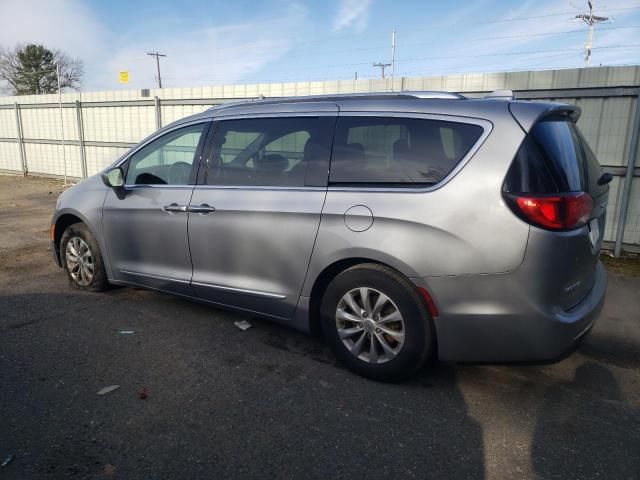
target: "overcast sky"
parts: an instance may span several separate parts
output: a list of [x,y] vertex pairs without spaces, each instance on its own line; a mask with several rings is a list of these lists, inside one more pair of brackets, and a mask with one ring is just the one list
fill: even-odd
[[[83,90],[153,87],[155,80],[155,61],[145,53],[157,50],[168,55],[161,60],[164,86],[194,86],[214,84],[340,79],[377,77],[381,73],[372,63],[390,61],[391,29],[398,29],[396,75],[415,76],[458,73],[576,67],[583,65],[583,49],[588,27],[573,17],[588,6],[586,1],[543,0],[519,1],[487,0],[452,1],[350,0],[300,1],[226,0],[0,0],[0,45],[7,47],[18,43],[33,42],[61,49],[85,63]],[[614,20],[596,27],[592,65],[640,64],[640,1],[607,0],[596,2],[597,12]],[[118,84],[119,70],[130,71],[130,82],[127,86]]]

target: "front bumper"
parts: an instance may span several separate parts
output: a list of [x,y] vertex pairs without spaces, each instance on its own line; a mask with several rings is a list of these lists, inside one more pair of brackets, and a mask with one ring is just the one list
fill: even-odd
[[436,332],[439,358],[446,361],[473,362],[545,362],[560,358],[573,348],[594,324],[604,304],[607,282],[607,274],[602,262],[597,263],[595,281],[590,293],[578,305],[567,311],[539,303],[535,299],[527,297],[513,273],[411,279],[418,285],[428,289],[437,303],[440,315],[434,319]]
[[62,268],[62,266],[59,253],[56,249],[55,241],[51,241],[50,244],[50,249],[55,263],[58,267]]

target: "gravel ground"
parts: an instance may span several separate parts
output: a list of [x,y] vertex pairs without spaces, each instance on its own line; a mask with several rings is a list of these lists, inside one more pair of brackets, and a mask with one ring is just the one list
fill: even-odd
[[[159,293],[121,287],[99,295],[72,290],[50,257],[48,237],[50,216],[61,184],[54,180],[0,176],[0,460],[12,454],[16,458],[0,470],[1,479],[62,478],[166,479],[171,478],[449,478],[640,479],[640,278],[611,273],[606,307],[601,318],[579,351],[560,363],[545,366],[429,365],[407,382],[396,385],[380,384],[355,376],[336,363],[322,341],[261,320],[226,312]],[[254,326],[243,333],[232,322],[246,318]],[[114,383],[121,388],[101,397],[95,392]],[[148,399],[138,399],[139,389],[147,388]],[[135,334],[119,335],[119,330],[134,330]]]

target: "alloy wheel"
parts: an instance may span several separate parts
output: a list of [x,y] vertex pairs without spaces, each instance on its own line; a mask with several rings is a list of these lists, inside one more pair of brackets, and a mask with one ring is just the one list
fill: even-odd
[[87,243],[81,237],[73,237],[67,242],[65,255],[68,271],[74,281],[79,285],[84,286],[88,286],[93,279],[95,272],[95,267],[91,251]]
[[368,363],[377,364],[388,362],[399,354],[404,344],[405,336],[405,327],[401,313],[393,301],[384,293],[370,287],[359,287],[346,293],[341,299],[336,310],[335,318],[338,335],[351,354]]

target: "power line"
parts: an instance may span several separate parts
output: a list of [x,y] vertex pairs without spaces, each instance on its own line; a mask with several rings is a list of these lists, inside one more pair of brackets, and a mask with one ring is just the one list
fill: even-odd
[[164,57],[168,56],[166,54],[162,54],[158,52],[147,52],[147,55],[156,57],[157,73],[157,77],[158,87],[162,89],[162,84],[160,68],[160,60],[159,62],[160,57]]
[[[513,21],[517,21],[541,18],[551,17],[574,14],[576,12],[574,11],[565,12],[561,12],[537,15],[518,17],[513,17],[501,18],[485,20],[479,20],[476,22],[465,24],[458,24],[461,25],[469,25],[479,23],[499,23]],[[640,4],[635,6],[612,8],[606,8],[600,9],[601,12],[605,12],[620,11],[636,9],[640,8]]]
[[[512,35],[503,36],[483,37],[477,37],[471,38],[468,40],[489,40],[498,39],[519,38],[530,37],[543,36],[556,35],[576,33],[582,33],[585,31],[581,29],[579,30],[573,30],[553,32],[547,32],[535,33]],[[608,27],[600,28],[599,31],[622,29],[631,29],[640,28],[640,25],[634,25],[632,26],[620,26]]]
[[[575,66],[538,67],[548,61],[538,64],[532,68],[528,67],[520,69],[504,70],[494,70],[476,69],[470,70],[467,68],[449,69],[427,72],[424,70],[414,70],[401,72],[403,77],[429,77],[452,74],[470,74],[493,73],[507,73],[537,71],[547,71],[551,68],[555,70],[566,70],[579,68]],[[262,78],[258,81],[250,82],[245,82],[246,84],[263,83],[311,82],[327,80],[336,80],[336,78],[324,76],[311,78],[306,76],[298,76],[276,77]],[[637,63],[631,63],[617,62],[606,65],[611,67],[618,66],[637,66]],[[358,74],[358,81],[371,79],[372,80],[380,78],[376,75],[362,75]],[[204,79],[198,78],[192,80],[199,82],[215,82],[220,79]],[[349,80],[349,78],[343,78],[336,81]],[[563,55],[558,55],[558,57],[566,57],[567,53]]]
[[[486,37],[476,37],[470,38],[467,40],[481,40],[502,39],[526,37],[546,36],[576,33],[581,33],[585,30],[567,30],[569,31],[551,32],[545,32],[504,36]],[[350,52],[379,51],[389,47],[380,45],[375,47],[350,48],[335,50],[327,50],[319,52],[315,55],[331,55]],[[408,43],[396,43],[396,47],[402,47],[430,45],[434,42],[410,42]],[[634,25],[632,26],[616,26],[601,28],[598,31],[622,29],[640,29],[640,25]],[[207,62],[208,65],[227,65],[237,63],[236,59],[231,61],[211,62]],[[184,56],[211,57],[210,53],[198,52],[188,53]],[[288,55],[287,58],[296,58],[307,57],[307,54],[296,54],[292,55]],[[247,47],[243,46],[242,51],[253,48],[251,45]],[[357,65],[367,65],[369,62],[364,62]],[[264,46],[258,47],[254,47],[264,49]],[[270,46],[272,47],[279,45],[275,44]]]
[[[478,40],[486,40],[501,39],[530,37],[555,35],[575,33],[583,33],[585,30],[569,30],[571,31],[549,32],[545,32],[502,36],[486,37],[473,37],[468,39],[469,41]],[[600,28],[598,31],[622,29],[640,29],[640,25],[635,25],[633,26],[619,26]],[[398,45],[402,47],[428,45],[432,45],[432,42],[412,42],[410,43],[402,43]],[[346,52],[351,50],[342,50]],[[378,49],[385,48],[383,47],[379,47]],[[330,52],[322,52],[326,54]],[[337,54],[341,52],[333,52]]]
[[[407,63],[425,60],[434,60],[457,59],[466,58],[487,57],[500,56],[521,55],[540,54],[562,52],[574,52],[584,50],[581,48],[569,48],[567,49],[557,49],[537,50],[510,52],[488,53],[483,54],[479,53],[467,55],[453,55],[441,56],[421,57],[402,59],[398,59],[398,63]],[[357,63],[352,63],[338,64],[315,67],[312,68],[316,69],[321,69],[347,67],[363,65],[367,65],[367,62],[359,62]],[[640,44],[630,44],[626,45],[617,45],[594,47],[592,49],[604,49],[635,48],[640,47]]]
[[[322,43],[329,41],[358,37],[361,38],[361,35],[339,35],[341,36],[321,37],[316,37],[315,39],[298,41],[293,44],[286,42],[274,42],[266,47],[262,43],[243,45],[241,51],[252,50],[263,50],[266,48],[297,48],[301,46]],[[456,24],[459,26],[516,21],[562,15],[574,14],[576,11],[570,12],[565,11],[540,15],[517,17],[486,19],[484,20],[480,19],[472,23],[464,23]],[[482,40],[525,37],[530,37],[576,33],[583,31],[581,29],[561,32],[535,33],[508,36],[482,37],[471,38],[468,40]],[[384,46],[369,47],[329,50],[325,50],[314,55],[325,55],[361,51],[376,51],[388,48]],[[603,8],[599,10],[601,12],[633,10],[640,9],[640,5],[612,8]],[[190,51],[183,56],[187,56],[212,57],[210,51],[202,50]],[[416,46],[430,44],[433,42],[411,42],[413,43],[400,44],[395,46]],[[237,63],[234,59],[233,61],[212,62],[208,62],[209,65],[225,65]],[[640,26],[617,26],[613,27],[603,28],[601,30],[632,28],[640,28]],[[287,55],[287,58],[294,58],[307,57],[308,54]],[[353,65],[366,65],[371,63],[363,63],[365,62]],[[435,22],[431,24],[437,26],[439,22]]]
[[[498,56],[521,55],[530,54],[564,52],[579,51],[584,50],[581,48],[570,48],[566,49],[559,49],[539,50],[531,51],[509,52],[490,53],[484,54],[462,55],[434,57],[424,57],[405,59],[400,59],[400,62],[408,62],[424,60],[434,60],[451,59],[464,58],[487,57]],[[630,44],[626,45],[613,45],[609,46],[591,47],[594,49],[607,49],[630,48],[635,48],[640,47],[640,44]]]
[[[582,48],[572,48],[568,49],[554,49],[531,51],[507,52],[491,54],[460,55],[433,57],[426,57],[402,59],[397,59],[397,65],[409,64],[425,60],[443,60],[464,58],[501,56],[508,55],[523,55],[522,61],[529,59],[536,59],[545,60],[552,57],[568,57],[583,50]],[[299,72],[299,68],[293,68],[289,69],[280,69],[278,73],[284,73],[284,76],[271,76],[260,81],[278,82],[283,81],[302,81],[309,80],[309,76],[305,73],[298,75],[286,75],[291,72]],[[324,71],[337,68],[372,65],[368,62],[361,62],[357,63],[350,63],[319,66],[307,68],[304,72],[313,71]],[[595,49],[634,49],[640,47],[640,44],[630,44],[628,45],[620,45],[593,47]],[[204,83],[218,82],[222,77],[198,77],[190,80]],[[410,74],[418,74],[425,75],[424,69],[419,70],[415,69],[411,70],[401,69],[401,75],[406,76]],[[497,62],[485,63],[484,66],[497,66],[504,65],[503,61]],[[464,67],[452,67],[441,70],[441,72],[456,71]],[[358,79],[375,78],[380,78],[374,76],[358,74]],[[466,66],[460,73],[473,73]],[[336,78],[331,74],[327,74],[324,78]],[[617,63],[614,65],[629,65],[625,64]],[[430,75],[436,74],[430,71]],[[546,55],[542,58],[538,56]]]
[[[424,70],[417,70],[406,72],[402,75],[409,77],[410,76],[426,76],[431,77],[444,75],[467,74],[501,73],[529,72],[532,71],[547,71],[551,69],[556,70],[566,70],[580,68],[575,66],[538,67],[534,66],[535,67],[528,67],[520,69],[506,70],[493,70],[475,69],[471,71],[467,69],[461,69],[446,70],[426,73]],[[637,63],[613,63],[606,66],[614,67],[617,66],[637,66]]]

